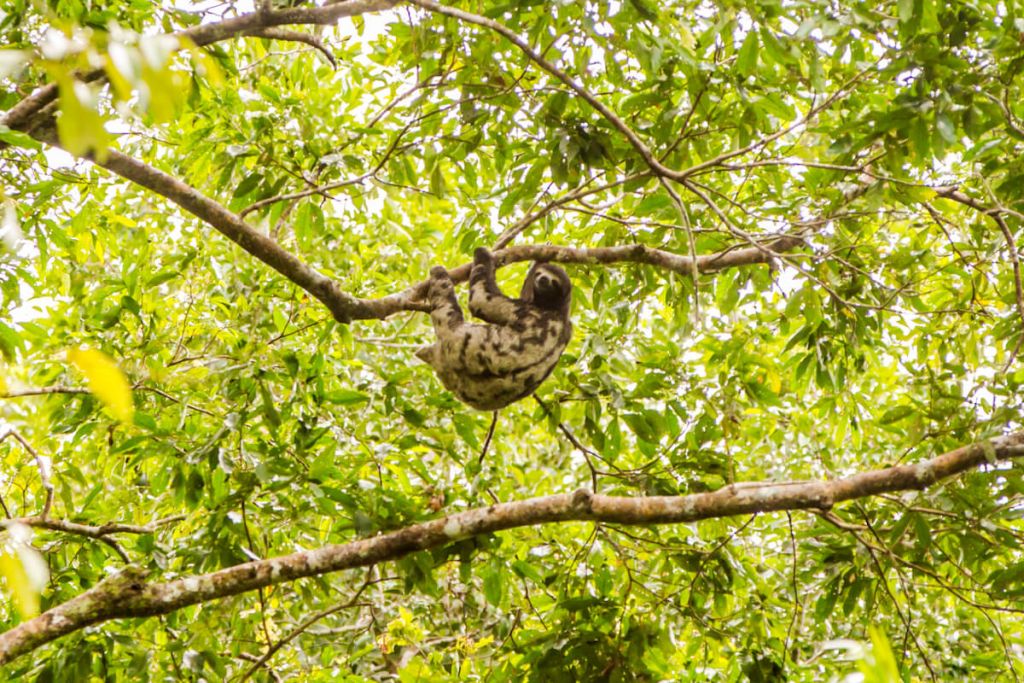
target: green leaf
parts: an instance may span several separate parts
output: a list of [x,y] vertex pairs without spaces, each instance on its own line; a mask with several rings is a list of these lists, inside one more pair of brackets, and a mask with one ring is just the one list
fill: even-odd
[[104,121],[93,107],[82,102],[79,98],[88,96],[92,93],[87,85],[75,80],[66,72],[57,70],[54,74],[59,87],[59,107],[60,115],[57,119],[57,129],[61,144],[73,155],[81,157],[91,155],[101,162],[107,158],[109,137],[105,130]]
[[452,419],[455,429],[457,433],[471,448],[476,449],[480,447],[480,442],[477,433],[477,427],[475,421],[464,415],[460,414],[455,414]]
[[736,67],[738,72],[746,77],[753,74],[757,66],[759,43],[756,31],[749,31],[737,54]]
[[171,270],[165,270],[167,271],[162,271],[151,277],[146,282],[146,287],[151,288],[172,280],[180,275],[179,271]]
[[878,420],[879,424],[886,425],[892,424],[908,417],[916,413],[915,407],[907,405],[897,406],[886,411]]
[[0,125],[0,141],[18,147],[35,150],[42,150],[42,144],[24,132],[12,130],[6,126]]
[[488,603],[495,606],[500,606],[504,593],[504,585],[502,572],[495,568],[489,568],[483,572],[483,578],[482,585],[484,596]]
[[897,6],[899,21],[902,23],[909,23],[913,17],[916,4],[916,0],[897,0]]
[[633,432],[640,438],[649,443],[657,443],[660,438],[660,434],[656,426],[649,418],[646,414],[627,413],[622,416]]
[[948,115],[944,114],[939,114],[936,118],[936,126],[943,140],[951,145],[957,141],[956,134],[956,129]]
[[443,172],[440,164],[436,164],[433,168],[430,175],[430,185],[431,193],[439,197],[446,194],[446,185]]
[[237,198],[244,197],[252,193],[262,181],[264,177],[262,173],[258,172],[254,172],[247,175],[238,185],[235,189],[233,194],[233,198]]
[[348,389],[337,389],[326,394],[325,399],[334,404],[339,405],[348,405],[365,402],[370,400],[369,395],[359,391]]

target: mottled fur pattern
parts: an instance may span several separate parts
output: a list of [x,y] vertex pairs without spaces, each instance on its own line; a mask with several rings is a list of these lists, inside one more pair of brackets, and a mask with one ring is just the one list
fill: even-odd
[[487,249],[479,248],[475,253],[470,278],[469,311],[489,324],[466,323],[455,295],[453,283],[443,267],[431,268],[428,295],[437,342],[419,349],[416,355],[433,367],[443,385],[469,406],[481,410],[497,410],[533,393],[553,369],[571,337],[570,309],[571,297],[571,282],[563,269],[552,264],[535,262],[527,274],[519,299],[504,296],[496,283],[494,258]]

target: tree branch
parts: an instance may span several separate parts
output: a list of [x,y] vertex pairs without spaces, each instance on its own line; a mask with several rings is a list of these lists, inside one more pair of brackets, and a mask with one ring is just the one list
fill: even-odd
[[1024,324],[1024,284],[1022,280],[1021,269],[1018,249],[1012,233],[1002,214],[1009,212],[1001,207],[989,207],[977,200],[959,191],[957,187],[947,187],[936,190],[938,195],[971,208],[989,217],[994,221],[1006,240],[1011,262],[1015,292],[1015,299],[1019,316]]
[[117,541],[109,536],[116,534],[143,534],[154,533],[158,527],[167,524],[184,519],[186,515],[176,515],[156,521],[144,526],[115,523],[108,523],[98,526],[88,525],[61,519],[54,519],[44,515],[38,515],[4,520],[0,520],[0,528],[5,528],[18,524],[90,538],[101,542],[112,548],[125,563],[129,563],[131,559]]
[[[345,17],[366,13],[383,11],[396,6],[400,0],[350,0],[317,7],[300,7],[258,11],[230,18],[223,21],[197,25],[170,35],[199,47],[246,34],[258,35],[268,29],[288,25],[330,25]],[[49,105],[58,99],[58,87],[54,82],[41,87],[9,109],[0,122],[12,129],[28,131],[40,124],[35,118]],[[100,68],[78,77],[85,82],[93,82],[105,78],[105,71]],[[292,33],[289,39],[268,32],[266,37],[289,40],[299,40]]]
[[62,532],[101,540],[105,537],[114,534],[134,534],[138,535],[154,533],[160,527],[184,519],[186,515],[180,514],[158,520],[146,525],[137,525],[118,523],[107,523],[100,525],[88,525],[64,520],[48,518],[43,516],[32,516],[0,521],[0,525],[5,527],[14,524],[22,524],[28,526]]
[[[509,247],[493,252],[498,267],[521,261],[535,260],[584,265],[633,263],[649,265],[690,277],[692,272],[692,260],[688,257],[638,244],[604,247],[570,247],[551,245],[526,245]],[[794,236],[783,236],[760,243],[758,247],[730,248],[717,253],[697,256],[697,271],[707,273],[742,266],[769,263],[781,253],[791,251],[804,243],[802,238]],[[425,299],[429,281],[424,280],[401,292],[373,300],[359,300],[382,319],[404,310],[428,310],[419,302]],[[471,263],[466,263],[448,271],[455,284],[468,281]]]
[[87,394],[91,393],[89,389],[80,387],[72,387],[60,385],[52,385],[54,386],[35,387],[13,390],[9,390],[0,394],[0,398],[15,398],[44,395],[57,394]]
[[34,459],[38,470],[41,484],[45,492],[45,497],[42,510],[39,517],[42,521],[47,519],[51,508],[54,494],[54,488],[50,476],[52,468],[51,459],[47,456],[41,456],[23,436],[16,429],[10,429],[0,436],[0,444],[9,437],[13,437]]
[[[236,214],[187,184],[151,166],[115,150],[108,150],[105,160],[91,159],[96,164],[123,178],[165,197],[210,225],[252,255],[278,272],[322,302],[339,322],[347,323],[354,319],[376,317],[364,303],[341,290],[334,281],[319,273],[282,247],[274,240],[252,227]],[[53,129],[32,131],[33,137],[48,144],[60,146]]]
[[470,510],[370,538],[233,566],[216,572],[159,583],[146,583],[146,573],[135,567],[128,568],[78,596],[0,635],[0,665],[88,625],[121,618],[155,616],[189,606],[299,579],[384,562],[474,536],[520,527],[571,521],[589,521],[626,525],[686,523],[705,519],[784,510],[827,510],[839,502],[901,490],[922,490],[942,480],[997,460],[1024,456],[1024,430],[985,441],[968,445],[916,464],[900,465],[829,481],[810,481],[726,487],[713,492],[688,495],[633,498],[598,495],[582,488],[574,493],[553,495]]
[[637,151],[654,174],[680,182],[687,180],[693,174],[764,146],[812,120],[816,115],[850,92],[850,88],[868,73],[872,67],[864,69],[821,103],[811,107],[805,115],[795,122],[749,144],[742,148],[725,152],[713,158],[684,170],[677,170],[664,165],[651,149],[627,123],[585,87],[560,68],[547,60],[526,41],[506,26],[487,17],[440,4],[432,0],[407,0],[412,4],[431,12],[447,16],[494,31],[513,44],[542,69],[564,84],[585,101],[623,135],[632,147]]
[[[337,283],[323,275],[280,246],[276,241],[252,227],[239,216],[187,184],[155,168],[115,150],[108,150],[106,160],[91,160],[111,172],[167,198],[210,225],[259,260],[270,266],[323,303],[338,322],[345,323],[366,319],[382,319],[403,311],[429,311],[425,300],[428,281],[423,281],[401,292],[376,299],[357,298],[343,291]],[[550,245],[518,246],[494,252],[498,267],[517,261],[540,260],[582,264],[609,264],[623,262],[646,264],[689,276],[693,273],[691,258],[638,244],[608,247],[562,247]],[[792,250],[803,244],[803,239],[793,236],[783,236],[750,246],[697,257],[697,269],[701,272],[712,272],[728,268],[769,262],[779,254]],[[471,264],[466,263],[448,272],[456,283],[468,280]],[[31,132],[33,137],[48,144],[60,146],[53,130]]]
[[653,152],[623,120],[580,83],[575,80],[564,71],[546,59],[517,34],[502,24],[486,17],[452,7],[441,5],[431,0],[409,0],[410,3],[429,11],[451,17],[486,28],[500,34],[524,53],[536,64],[563,83],[584,100],[622,134],[641,156],[648,167],[658,175],[674,178],[680,173],[663,165]]
[[268,28],[262,27],[246,31],[244,35],[278,41],[303,43],[321,52],[333,67],[338,66],[335,57],[321,40],[316,36],[293,30],[281,28]]

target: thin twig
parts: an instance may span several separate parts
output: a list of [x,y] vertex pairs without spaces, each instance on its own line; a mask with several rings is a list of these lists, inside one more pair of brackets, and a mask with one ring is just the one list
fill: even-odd
[[40,520],[46,520],[50,513],[54,492],[54,488],[51,481],[52,463],[49,457],[40,455],[24,437],[16,429],[10,429],[0,437],[0,444],[9,437],[14,438],[34,459],[39,473],[41,484],[45,491],[45,498],[42,510],[39,516]]
[[588,184],[579,187],[552,201],[537,211],[526,215],[502,233],[492,247],[492,251],[496,251],[505,247],[531,224],[543,218],[559,207],[586,196],[602,192],[622,185],[629,182],[650,176],[650,173],[639,173],[627,176],[593,187]]
[[693,296],[695,328],[699,329],[701,320],[700,307],[699,272],[697,265],[697,253],[695,239],[688,213],[679,195],[671,185],[662,177],[658,177],[659,182],[669,195],[679,215],[686,232],[689,254],[691,261],[691,278],[694,292]]
[[111,547],[125,563],[130,563],[131,559],[117,541],[109,536],[117,533],[138,534],[154,533],[157,527],[185,518],[185,515],[176,515],[152,523],[145,526],[110,523],[99,526],[92,526],[69,521],[39,516],[33,516],[10,519],[0,520],[0,528],[21,524],[27,526],[61,532],[94,539]]
[[295,30],[276,27],[265,27],[246,31],[243,35],[267,39],[291,42],[299,42],[310,46],[322,53],[331,65],[336,68],[337,64],[335,57],[320,39],[316,36]]
[[269,645],[267,651],[247,670],[240,676],[237,683],[243,683],[250,678],[259,668],[263,666],[283,647],[307,630],[312,625],[328,616],[357,605],[358,600],[367,587],[382,581],[391,580],[391,576],[380,579],[372,580],[372,573],[368,572],[367,578],[353,596],[347,601],[340,603],[316,613],[307,618],[286,635],[275,643]]
[[34,387],[16,390],[7,391],[6,393],[0,394],[0,398],[15,398],[53,394],[87,394],[91,393],[89,389],[85,388],[55,385],[44,387]]
[[1002,215],[1008,211],[1000,206],[990,207],[973,198],[961,192],[955,187],[941,188],[937,191],[938,195],[972,208],[991,218],[996,224],[1006,240],[1012,266],[1017,308],[1023,325],[1024,323],[1024,284],[1022,284],[1021,268],[1019,260],[1019,253],[1012,233]]
[[486,437],[478,459],[478,465],[482,463],[490,445],[494,434],[499,415],[499,410],[494,410],[492,416],[492,418]]
[[[591,478],[591,490],[595,492],[598,490],[598,476],[599,472],[592,462],[591,457],[595,457],[614,467],[600,455],[584,446],[564,423],[556,420],[558,428],[574,447],[578,449],[583,455],[590,472]],[[553,413],[547,404],[537,396],[533,395],[536,401],[544,411],[548,417],[554,419]]]

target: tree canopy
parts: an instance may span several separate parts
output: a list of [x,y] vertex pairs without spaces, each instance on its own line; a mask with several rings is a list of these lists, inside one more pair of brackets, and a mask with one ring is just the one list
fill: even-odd
[[[9,0],[0,12],[0,233],[0,578],[0,666],[9,680],[608,681],[1018,681],[1024,673],[1024,477],[1024,303],[1019,244],[1024,238],[1024,19],[1016,2],[650,2],[227,1],[192,3]],[[433,338],[423,296],[429,267],[442,264],[462,283],[478,246],[493,248],[505,292],[516,292],[531,259],[559,261],[572,278],[574,337],[553,374],[533,396],[490,416],[459,403],[413,353]]]

